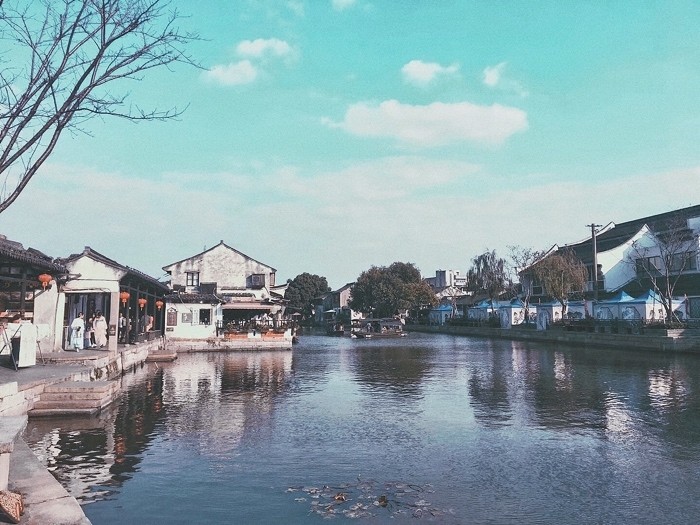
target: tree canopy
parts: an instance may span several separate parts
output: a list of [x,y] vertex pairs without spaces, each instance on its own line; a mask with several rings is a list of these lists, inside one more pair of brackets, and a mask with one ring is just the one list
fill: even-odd
[[296,276],[294,279],[290,280],[284,297],[289,301],[288,308],[298,311],[306,317],[313,315],[313,300],[331,290],[325,277],[305,272]]
[[374,317],[389,317],[395,315],[398,311],[407,310],[419,306],[436,304],[437,300],[430,286],[422,280],[420,272],[413,263],[394,262],[388,267],[381,267],[373,266],[360,274],[353,286],[349,305],[353,309]]
[[582,292],[588,279],[588,271],[584,263],[570,249],[562,252],[552,254],[538,261],[532,268],[533,274],[544,288],[545,292],[562,305],[562,315],[566,314],[566,308],[569,295],[573,292]]
[[130,103],[124,80],[140,80],[145,73],[156,68],[168,67],[178,62],[196,65],[184,52],[185,45],[199,37],[181,31],[175,26],[180,17],[168,0],[43,0],[34,2],[6,0],[0,2],[0,152],[0,213],[14,202],[54,149],[64,130],[82,131],[81,126],[92,117],[115,116],[131,120],[160,120],[174,118],[182,112],[176,109],[142,109]]

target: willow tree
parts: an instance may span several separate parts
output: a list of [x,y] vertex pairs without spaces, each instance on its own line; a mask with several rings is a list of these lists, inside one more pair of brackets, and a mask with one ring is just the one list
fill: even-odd
[[568,298],[574,292],[582,292],[588,279],[588,271],[584,263],[570,249],[544,257],[532,266],[532,272],[537,280],[541,283],[546,293],[562,305],[562,319],[566,313]]
[[167,109],[141,108],[130,103],[127,80],[140,80],[148,70],[170,66],[177,62],[196,65],[184,51],[186,44],[198,38],[195,34],[180,31],[177,26],[180,16],[168,0],[46,0],[28,2],[24,0],[0,0],[0,213],[14,202],[53,151],[64,131],[85,131],[81,126],[94,117],[114,116],[133,121],[172,119],[182,112],[176,108]]
[[495,299],[496,299],[511,286],[511,281],[509,277],[506,262],[503,258],[499,258],[494,250],[486,250],[484,253],[477,256],[472,259],[472,265],[467,273],[467,278],[468,286],[471,291],[484,293],[488,296],[492,306]]

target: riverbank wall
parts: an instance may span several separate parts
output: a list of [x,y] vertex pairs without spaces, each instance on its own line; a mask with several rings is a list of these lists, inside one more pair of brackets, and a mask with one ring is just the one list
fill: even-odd
[[166,346],[167,351],[173,353],[203,352],[238,351],[291,350],[293,345],[292,337],[270,337],[263,336],[259,337],[247,337],[239,339],[214,338],[205,340],[197,339],[169,339]]
[[[162,344],[159,340],[135,345],[120,345],[117,352],[94,351],[49,353],[42,357],[36,365],[16,370],[0,366],[0,416],[10,416],[27,415],[34,407],[47,387],[65,382],[115,381],[126,373],[143,365],[150,353],[155,353],[162,349]],[[23,525],[91,525],[79,503],[54,477],[20,437],[15,440],[9,463],[8,488],[22,495],[26,511],[19,522]]]
[[665,352],[700,353],[700,335],[690,335],[686,333],[670,334],[655,334],[651,333],[637,334],[624,334],[585,332],[578,332],[559,330],[543,330],[511,329],[444,325],[440,326],[432,325],[406,325],[405,330],[410,332],[437,333],[484,338],[492,338],[543,343],[560,344],[605,348]]

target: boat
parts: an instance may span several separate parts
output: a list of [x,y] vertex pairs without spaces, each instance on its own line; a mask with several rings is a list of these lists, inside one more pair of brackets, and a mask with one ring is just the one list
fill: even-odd
[[356,338],[378,338],[403,337],[407,335],[403,330],[403,320],[394,318],[383,318],[379,319],[362,319],[354,321],[351,333],[351,337]]
[[345,328],[343,324],[344,323],[329,322],[326,329],[327,335],[334,336],[341,336],[345,335]]

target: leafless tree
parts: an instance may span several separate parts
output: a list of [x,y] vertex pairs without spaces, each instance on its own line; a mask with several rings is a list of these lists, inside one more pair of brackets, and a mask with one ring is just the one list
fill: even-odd
[[568,300],[570,295],[575,292],[583,291],[588,278],[588,271],[584,263],[570,250],[564,250],[539,259],[532,267],[533,276],[541,283],[547,294],[559,302],[562,307],[562,319],[566,314]]
[[[512,271],[511,282],[520,281],[520,273],[531,266],[544,256],[545,252],[526,247],[518,246],[508,246],[509,254],[509,260],[512,266]],[[526,323],[529,323],[529,307],[532,290],[532,286],[520,286],[521,299],[524,305]]]
[[649,284],[651,288],[658,295],[665,313],[665,318],[670,321],[675,320],[673,297],[678,283],[684,271],[696,268],[697,256],[698,236],[688,227],[685,219],[681,217],[672,217],[667,221],[654,225],[653,229],[649,228],[647,235],[633,242],[626,261],[633,266],[637,281],[641,284]]
[[125,80],[140,80],[149,70],[181,63],[197,65],[184,51],[185,45],[198,38],[195,34],[183,32],[176,26],[181,17],[168,0],[42,0],[38,1],[0,0],[0,213],[14,202],[54,149],[62,133],[67,130],[82,131],[81,125],[95,116],[115,116],[134,121],[171,119],[182,112],[177,109],[143,109],[129,103],[129,93],[125,89]]

